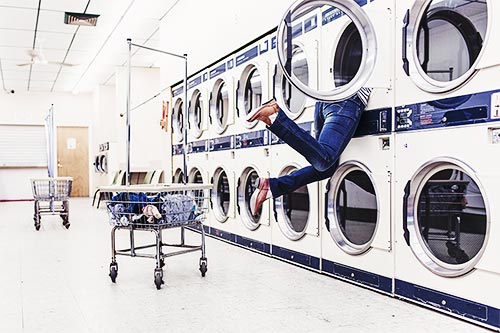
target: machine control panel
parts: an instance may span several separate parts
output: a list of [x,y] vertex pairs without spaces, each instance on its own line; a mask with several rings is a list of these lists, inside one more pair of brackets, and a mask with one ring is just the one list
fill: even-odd
[[208,151],[219,151],[233,149],[234,147],[234,135],[229,135],[231,136],[219,137],[209,140],[208,149]]
[[[296,124],[312,136],[313,134],[313,122],[304,122],[306,123],[302,123]],[[285,142],[274,134],[272,132],[271,134],[271,144],[273,145],[280,144],[284,144]]]
[[208,150],[208,140],[201,140],[197,141],[188,143],[188,154],[194,153],[207,152]]
[[177,145],[172,145],[172,155],[182,155],[183,153],[183,144],[175,144]]
[[260,130],[252,132],[240,134],[235,136],[235,149],[248,148],[255,147],[264,146],[268,145],[269,141],[269,130]]
[[500,93],[497,91],[490,91],[467,95],[453,97],[416,104],[400,106],[395,108],[395,130],[400,131],[426,129],[482,123],[490,121],[500,120]]
[[386,109],[381,109],[365,111],[363,113],[358,127],[354,136],[356,137],[368,135],[385,134],[392,131],[392,113],[390,108],[384,108]]

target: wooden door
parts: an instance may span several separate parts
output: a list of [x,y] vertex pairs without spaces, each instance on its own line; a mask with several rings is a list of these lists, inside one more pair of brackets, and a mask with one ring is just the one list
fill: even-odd
[[89,166],[88,143],[88,127],[57,127],[57,142],[58,172],[59,177],[69,176],[73,178],[72,192],[71,197],[89,197]]

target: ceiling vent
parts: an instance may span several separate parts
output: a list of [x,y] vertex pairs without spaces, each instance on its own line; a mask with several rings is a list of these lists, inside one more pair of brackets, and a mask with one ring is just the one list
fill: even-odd
[[99,15],[81,13],[65,12],[65,16],[64,23],[67,24],[73,25],[88,26],[96,26]]

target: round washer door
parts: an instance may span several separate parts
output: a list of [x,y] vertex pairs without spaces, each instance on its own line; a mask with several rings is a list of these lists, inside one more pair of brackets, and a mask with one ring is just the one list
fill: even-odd
[[226,130],[227,126],[229,111],[229,92],[228,87],[226,83],[223,79],[218,79],[215,83],[212,90],[211,95],[210,107],[211,117],[211,124],[215,126],[215,129],[218,134],[222,134]]
[[363,253],[369,250],[376,233],[378,223],[379,209],[379,205],[377,195],[372,177],[370,172],[363,164],[356,162],[346,162],[340,166],[330,180],[329,185],[329,190],[327,196],[327,217],[329,222],[330,234],[337,245],[346,253],[355,255]]
[[177,169],[176,169],[173,175],[172,179],[172,183],[183,183],[184,176],[184,172],[179,168]]
[[183,113],[184,115],[184,104],[182,99],[180,98],[179,98],[175,101],[172,114],[172,129],[173,137],[176,142],[182,142],[183,140],[184,118]]
[[203,116],[204,108],[203,102],[202,95],[199,89],[196,89],[192,94],[190,101],[189,110],[189,127],[190,133],[194,138],[198,138],[202,135],[204,126],[203,122],[206,118]]
[[240,176],[238,184],[238,209],[243,225],[250,230],[256,230],[260,226],[259,221],[261,217],[262,213],[262,205],[259,209],[255,217],[252,215],[250,207],[250,199],[252,195],[257,188],[257,182],[259,175],[257,171],[252,167],[246,167]]
[[214,173],[213,178],[214,189],[212,191],[211,197],[212,205],[212,209],[217,221],[221,222],[225,222],[228,218],[230,199],[231,201],[231,190],[228,176],[226,172],[223,168],[219,167]]
[[[330,101],[336,101],[345,99],[355,94],[369,79],[374,69],[377,51],[377,45],[373,27],[368,17],[361,7],[353,0],[298,0],[285,13],[279,25],[277,35],[277,44],[278,62],[286,80],[305,95],[317,100]],[[319,68],[319,88],[315,88],[315,82],[308,82],[302,79],[294,69],[295,36],[294,29],[303,24],[306,31],[311,22],[303,19],[311,15],[317,15],[316,22],[321,25],[322,36],[319,44],[318,59],[318,64],[328,64]]]
[[407,203],[407,227],[411,249],[423,265],[434,273],[443,276],[451,277],[463,275],[473,270],[481,255],[486,247],[489,229],[489,218],[488,209],[481,185],[473,170],[459,161],[451,159],[444,158],[426,164],[419,170],[411,180]]
[[460,86],[469,80],[477,71],[476,67],[483,53],[484,46],[483,42],[487,33],[489,9],[488,1],[436,0],[417,0],[407,15],[403,35],[406,41],[405,52],[408,59],[404,59],[406,72],[420,89],[433,93],[447,92]]
[[[309,192],[307,186],[303,186],[293,192],[284,195],[278,198],[274,199],[276,215],[278,224],[281,231],[289,240],[300,240],[306,233],[309,220],[310,200]],[[297,170],[297,167],[293,166],[287,166],[280,172],[279,176],[287,175]]]
[[[206,190],[194,190],[193,193],[197,205],[200,209],[202,208],[206,208],[206,202],[205,198],[209,197],[208,196],[208,191]],[[204,182],[203,176],[201,172],[198,168],[194,167],[193,167],[189,173],[189,181],[190,183],[199,184],[203,184]]]
[[255,65],[251,64],[244,68],[238,83],[237,94],[237,104],[239,116],[242,120],[245,127],[250,128],[254,127],[258,121],[256,120],[252,122],[247,122],[245,118],[252,110],[260,106],[262,103],[263,90],[261,73]]

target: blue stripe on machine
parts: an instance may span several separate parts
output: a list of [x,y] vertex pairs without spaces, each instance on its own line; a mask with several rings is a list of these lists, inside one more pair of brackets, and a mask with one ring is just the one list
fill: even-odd
[[209,79],[208,72],[204,72],[206,73],[203,73],[203,82],[207,81]]
[[[312,135],[313,126],[313,122],[304,122],[306,123],[301,123],[297,124],[298,126],[307,132],[311,135]],[[271,133],[271,145],[282,144],[286,143],[285,142],[274,134],[275,133]]]
[[329,274],[332,274],[339,277],[377,289],[384,292],[388,293],[392,293],[392,279],[387,277],[375,274],[347,266],[332,262],[328,260],[322,259],[322,271]]
[[316,15],[311,17],[306,20],[305,19],[304,26],[304,31],[307,32],[308,32],[314,29],[318,26],[318,22],[317,17]]
[[183,144],[175,144],[177,145],[172,145],[172,155],[179,155],[183,154]]
[[273,36],[271,40],[271,48],[274,49],[276,48],[276,43],[277,37],[275,36]]
[[231,233],[223,231],[218,229],[212,228],[210,228],[210,234],[218,238],[222,239],[235,243],[235,235]]
[[224,63],[213,69],[209,72],[209,78],[211,79],[225,72],[226,70],[226,63]]
[[236,66],[238,66],[258,56],[259,54],[258,50],[258,46],[257,45],[248,50],[241,54],[236,57]]
[[258,251],[261,252],[269,254],[271,253],[271,248],[269,244],[244,237],[237,235],[235,237],[235,242],[238,244],[247,248],[253,249]]
[[269,130],[260,130],[258,131],[243,133],[235,136],[235,149],[251,148],[254,147],[265,146],[269,144]]
[[292,38],[298,37],[299,36],[303,33],[302,24],[303,23],[299,23],[292,27]]
[[[346,14],[340,9],[333,6],[329,8],[322,12],[322,25],[325,25],[341,17]],[[368,0],[355,0],[355,1],[359,6],[363,6],[367,4]]]
[[227,68],[228,70],[233,68],[234,66],[234,59],[231,59],[227,61]]
[[260,47],[260,54],[262,54],[268,51],[269,49],[269,40],[266,39],[266,40],[261,43],[259,47]]
[[189,143],[188,144],[188,154],[195,153],[203,152],[207,152],[208,150],[208,140],[198,140],[200,141],[196,141]]
[[184,88],[185,87],[181,86],[180,87],[173,89],[172,93],[173,97],[175,97],[179,95],[184,92]]
[[395,292],[396,296],[400,296],[410,300],[415,301],[421,304],[435,308],[454,315],[467,318],[482,324],[486,324],[500,329],[500,309],[441,292],[396,279],[395,282]]
[[220,151],[224,150],[233,149],[234,147],[234,135],[230,135],[230,136],[221,137],[217,137],[213,139],[210,140],[208,149],[210,150],[208,151]]
[[298,252],[277,246],[272,245],[271,254],[280,258],[291,261],[298,264],[314,269],[319,270],[320,266],[320,259],[316,257]]
[[188,82],[188,90],[202,83],[202,77],[200,76],[197,77]]

